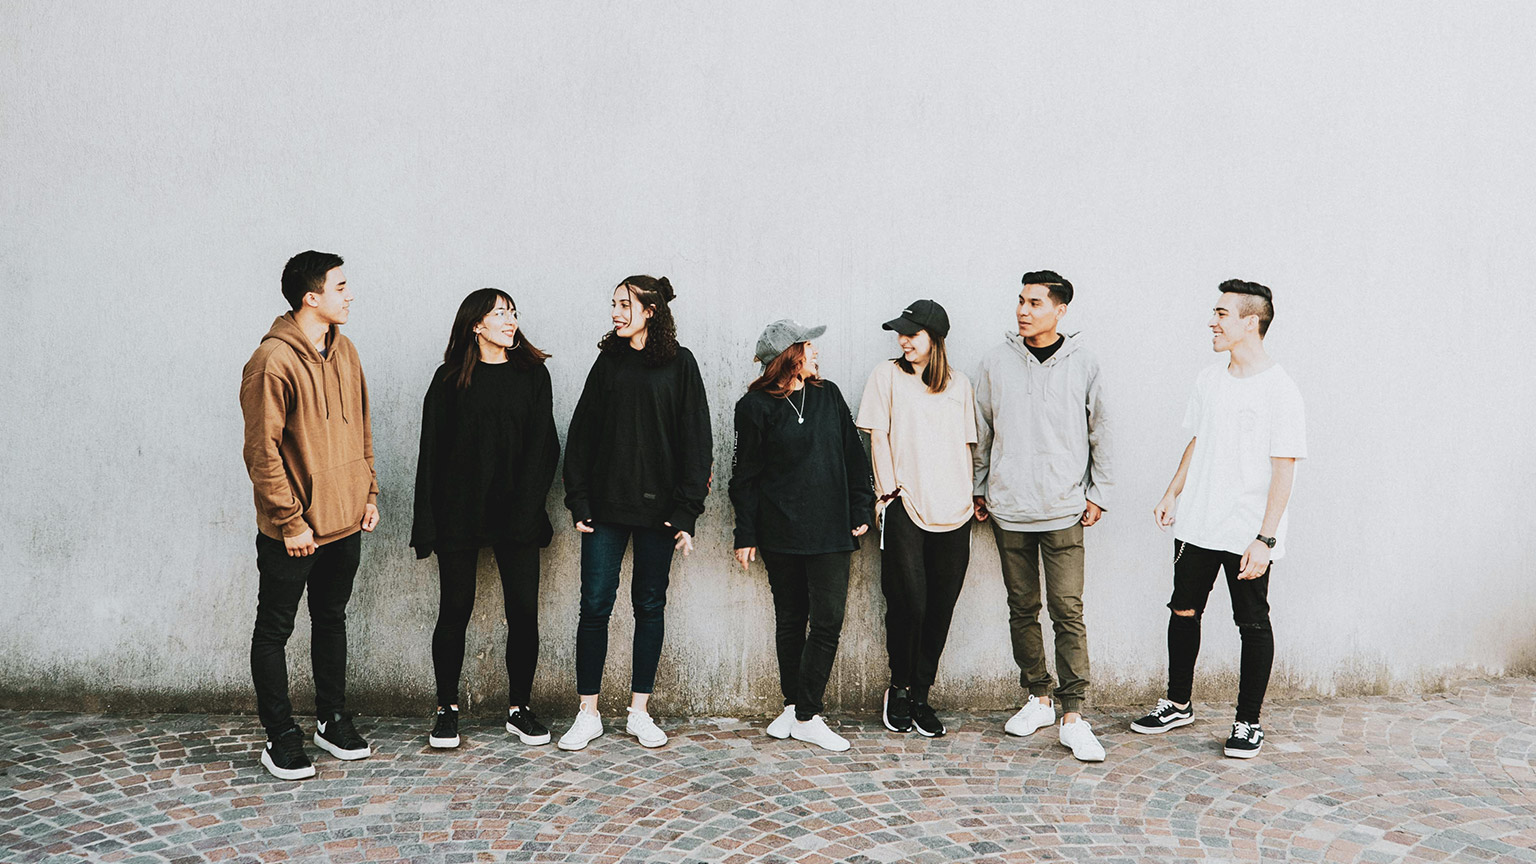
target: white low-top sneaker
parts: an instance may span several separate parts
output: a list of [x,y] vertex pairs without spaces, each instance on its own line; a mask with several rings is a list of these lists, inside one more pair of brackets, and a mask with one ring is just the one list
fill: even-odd
[[787,705],[781,714],[772,721],[765,730],[767,735],[776,739],[785,739],[790,737],[792,727],[796,720],[794,705]]
[[667,743],[667,736],[654,722],[648,712],[629,707],[626,725],[626,732],[636,737],[640,744],[648,748],[661,747]]
[[1018,736],[1027,736],[1042,728],[1056,724],[1056,715],[1053,704],[1043,704],[1038,697],[1031,695],[1024,706],[1005,723],[1005,730],[1008,734]]
[[792,723],[789,733],[794,739],[815,745],[834,752],[842,752],[848,750],[850,746],[848,741],[828,728],[822,715],[814,715],[812,719],[804,722],[796,721]]
[[1059,728],[1059,740],[1062,745],[1070,748],[1075,758],[1085,762],[1100,762],[1105,760],[1105,750],[1091,731],[1091,725],[1083,719],[1076,722],[1061,724]]
[[591,741],[604,734],[603,724],[599,715],[582,709],[578,713],[572,725],[556,744],[560,749],[572,751],[584,749]]

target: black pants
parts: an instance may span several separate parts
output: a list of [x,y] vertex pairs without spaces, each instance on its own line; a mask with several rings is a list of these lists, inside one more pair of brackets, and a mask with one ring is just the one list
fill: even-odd
[[[531,697],[531,688],[538,655],[538,595],[540,578],[539,549],[536,545],[505,543],[493,547],[501,581],[507,630],[505,654],[509,693],[508,706],[527,706]],[[432,639],[432,652],[438,703],[442,706],[458,704],[467,626],[473,610],[476,592],[479,549],[439,550],[437,554],[440,578],[440,608]]]
[[776,626],[775,635],[781,687],[785,705],[794,705],[797,720],[805,721],[824,711],[823,696],[835,658],[845,614],[851,556],[850,551],[810,555],[764,552],[762,554],[774,600]]
[[886,638],[892,686],[911,688],[914,700],[926,702],[949,631],[953,610],[961,589],[969,561],[971,522],[951,531],[931,532],[918,527],[907,514],[900,499],[891,502],[884,511],[881,585],[887,605]]
[[1193,616],[1170,615],[1168,632],[1169,670],[1168,700],[1182,704],[1190,701],[1194,669],[1199,649],[1202,616],[1219,571],[1224,570],[1231,600],[1234,620],[1239,629],[1241,641],[1240,676],[1236,720],[1257,724],[1271,671],[1274,653],[1274,640],[1270,621],[1267,594],[1273,564],[1259,578],[1239,581],[1241,554],[1211,550],[1175,540],[1174,590],[1168,606],[1170,610],[1195,611]]
[[317,718],[345,711],[346,641],[346,610],[360,558],[361,538],[360,532],[322,546],[309,556],[289,557],[283,542],[258,533],[256,541],[259,588],[257,612],[251,643],[251,666],[259,719],[270,736],[283,731],[292,724],[285,649],[294,628],[299,602],[308,586],[308,604],[311,621],[311,653]]

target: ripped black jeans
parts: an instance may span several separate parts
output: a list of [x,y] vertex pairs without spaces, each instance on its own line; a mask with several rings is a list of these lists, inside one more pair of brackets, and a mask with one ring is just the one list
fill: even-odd
[[1206,549],[1175,539],[1174,591],[1168,606],[1170,610],[1195,611],[1193,616],[1170,615],[1167,638],[1169,659],[1168,700],[1182,704],[1191,701],[1192,680],[1200,643],[1201,619],[1219,571],[1225,571],[1235,621],[1241,637],[1240,679],[1236,713],[1237,721],[1257,723],[1272,669],[1274,646],[1267,595],[1273,564],[1259,578],[1239,581],[1241,554]]

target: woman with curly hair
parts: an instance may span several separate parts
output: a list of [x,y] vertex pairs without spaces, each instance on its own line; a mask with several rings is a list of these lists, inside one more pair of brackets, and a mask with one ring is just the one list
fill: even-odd
[[557,744],[562,749],[578,751],[604,732],[598,702],[606,656],[609,619],[616,597],[623,555],[633,540],[631,594],[634,617],[632,695],[625,730],[646,747],[661,747],[668,740],[647,712],[664,635],[664,612],[673,552],[691,553],[696,519],[703,511],[711,477],[713,445],[707,399],[697,362],[689,350],[678,344],[670,304],[676,295],[668,279],[636,274],[616,286],[611,303],[613,328],[603,339],[570,423],[564,472],[567,507],[581,536],[581,601],[576,650],[577,689],[581,704],[574,723]]

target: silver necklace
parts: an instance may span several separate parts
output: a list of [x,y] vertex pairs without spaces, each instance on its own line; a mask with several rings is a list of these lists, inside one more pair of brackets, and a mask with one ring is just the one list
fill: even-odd
[[792,394],[785,397],[787,402],[797,415],[797,424],[804,424],[804,418],[803,410],[806,399],[805,394],[806,388],[802,387],[802,403],[800,407],[795,406],[792,400]]

